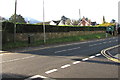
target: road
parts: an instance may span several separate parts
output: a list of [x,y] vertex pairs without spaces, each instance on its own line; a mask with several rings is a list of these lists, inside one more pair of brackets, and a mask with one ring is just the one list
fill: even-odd
[[0,63],[2,66],[2,74],[3,78],[13,78],[26,79],[32,77],[38,78],[35,76],[40,76],[52,78],[57,79],[62,78],[66,79],[75,78],[73,79],[82,78],[118,78],[119,72],[118,74],[119,66],[120,64],[109,60],[106,58],[101,54],[101,50],[108,48],[112,46],[118,45],[118,38],[116,37],[113,38],[111,38],[96,40],[83,42],[79,42],[66,44],[50,46],[44,47],[32,48],[24,50],[20,50],[16,52],[12,53],[2,54],[0,54],[1,57],[2,55],[2,62],[0,62]]

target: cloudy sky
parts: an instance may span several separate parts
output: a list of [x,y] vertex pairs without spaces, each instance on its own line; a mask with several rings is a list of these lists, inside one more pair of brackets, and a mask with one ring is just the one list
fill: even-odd
[[[93,21],[97,21],[98,23],[102,23],[102,19],[104,15],[107,22],[109,22],[113,19],[117,20],[118,22],[118,3],[120,0],[44,0],[45,4],[44,3],[45,9],[45,21],[55,20],[59,20],[63,15],[71,19],[79,19],[79,10],[80,8],[81,16],[82,17],[84,16],[87,17]],[[18,3],[17,8],[17,14],[21,14],[24,17],[30,17],[36,19],[40,21],[43,21],[43,0],[17,0]],[[14,6],[15,0],[0,0],[0,16],[6,17],[10,17],[13,13],[14,15]]]

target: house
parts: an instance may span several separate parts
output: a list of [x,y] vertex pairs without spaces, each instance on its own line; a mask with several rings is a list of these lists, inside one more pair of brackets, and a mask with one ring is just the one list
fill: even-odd
[[0,16],[0,22],[6,21],[6,19]]
[[65,25],[65,21],[61,20],[56,20],[58,21],[53,20],[52,21],[51,20],[49,24],[52,25]]
[[51,20],[49,24],[52,25],[59,25],[60,21],[61,20],[56,21],[52,20],[52,22]]
[[87,18],[83,17],[78,25],[83,26],[91,26],[91,20]]
[[65,21],[64,20],[60,20],[60,23],[57,25],[66,25]]
[[72,21],[68,18],[64,16],[63,17],[62,15],[61,20],[54,20],[50,21],[50,24],[48,25],[72,25]]
[[98,24],[95,22],[91,22],[92,27],[93,26],[96,26]]

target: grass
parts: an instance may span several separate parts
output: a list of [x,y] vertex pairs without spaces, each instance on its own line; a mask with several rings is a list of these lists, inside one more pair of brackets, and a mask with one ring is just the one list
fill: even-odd
[[[58,38],[48,39],[46,43],[47,44],[54,44],[59,43],[72,42],[81,41],[85,41],[89,40],[98,39],[105,38],[105,33],[96,33],[92,34],[88,34],[79,36],[74,36],[66,37]],[[3,50],[6,50],[16,48],[25,47],[32,46],[36,46],[43,45],[44,44],[43,40],[38,40],[40,41],[35,41],[34,43],[30,44],[29,45],[27,41],[23,41],[19,42],[21,41],[15,43],[11,43],[13,42],[9,43],[3,45]],[[111,35],[108,35],[108,37],[111,37]]]
[[[105,33],[98,33],[94,34],[90,34],[79,36],[73,36],[60,38],[51,39],[47,40],[47,44],[60,43],[64,42],[68,42],[81,41],[91,40],[96,39],[105,38]],[[109,34],[109,36],[110,36],[110,35]]]

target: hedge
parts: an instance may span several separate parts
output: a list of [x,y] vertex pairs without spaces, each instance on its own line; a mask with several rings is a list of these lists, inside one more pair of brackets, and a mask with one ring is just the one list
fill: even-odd
[[[45,25],[46,31],[47,32],[62,32],[77,31],[105,31],[106,29],[106,27],[90,27],[86,26],[82,27],[74,26],[59,26],[49,25]],[[43,32],[43,25],[28,24],[16,24],[16,32],[19,33],[32,33]],[[3,28],[3,30],[5,30],[10,33],[13,33],[14,31],[14,24],[9,22],[3,22],[2,26]]]

